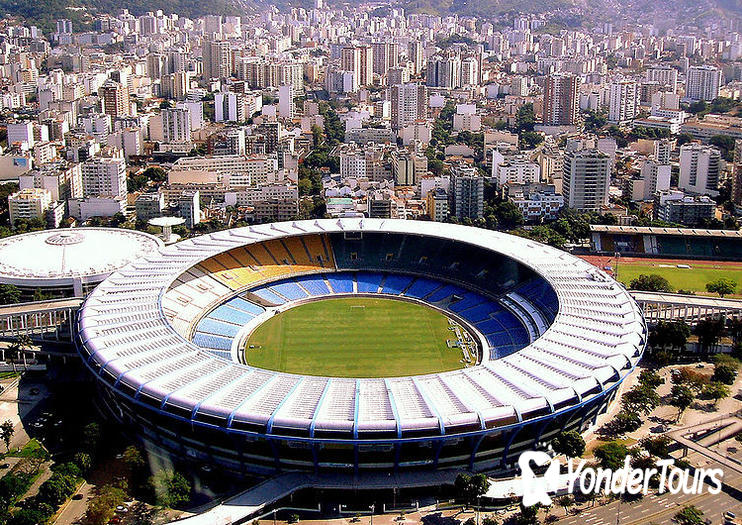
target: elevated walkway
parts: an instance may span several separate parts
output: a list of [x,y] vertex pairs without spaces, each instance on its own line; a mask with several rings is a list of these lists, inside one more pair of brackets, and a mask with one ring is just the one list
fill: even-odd
[[391,487],[403,488],[426,487],[453,483],[458,473],[453,471],[396,474],[382,473],[365,475],[361,477],[341,474],[321,474],[285,473],[267,480],[198,514],[172,522],[181,525],[222,525],[243,523],[257,515],[268,506],[300,490],[309,488],[330,490],[334,489],[351,490],[370,490],[387,489]]

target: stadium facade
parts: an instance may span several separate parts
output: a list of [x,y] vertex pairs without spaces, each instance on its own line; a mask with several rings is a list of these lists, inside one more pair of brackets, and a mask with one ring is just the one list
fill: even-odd
[[[602,271],[566,253],[529,240],[497,232],[441,223],[374,219],[329,219],[262,225],[214,233],[178,243],[138,261],[112,275],[89,296],[79,314],[75,341],[84,362],[99,382],[102,402],[116,419],[135,428],[147,443],[172,456],[218,467],[236,476],[287,471],[398,472],[443,469],[493,471],[510,468],[523,450],[547,447],[551,438],[562,429],[585,430],[615,397],[618,387],[642,357],[647,329],[637,305],[625,290]],[[275,311],[318,298],[353,294],[368,294],[423,302],[463,322],[482,342],[476,365],[458,370],[409,377],[349,378],[295,375],[247,366],[242,357],[247,334]]]

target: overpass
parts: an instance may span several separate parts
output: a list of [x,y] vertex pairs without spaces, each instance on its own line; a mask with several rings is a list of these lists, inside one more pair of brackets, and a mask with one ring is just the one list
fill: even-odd
[[75,316],[83,301],[82,297],[67,298],[7,305],[0,306],[0,340],[12,340],[21,335],[26,335],[35,341],[56,341],[61,342],[70,340]]
[[[689,449],[723,466],[725,470],[733,471],[742,475],[742,464],[711,449],[712,444],[734,436],[742,430],[742,422],[736,414],[727,414],[699,424],[669,432],[666,435],[674,440],[683,447],[683,456],[686,456]],[[704,436],[695,442],[695,436]]]
[[639,305],[648,323],[654,323],[658,321],[683,320],[690,324],[694,324],[701,319],[716,318],[742,318],[742,300],[725,298],[679,294],[651,292],[632,290],[629,292]]

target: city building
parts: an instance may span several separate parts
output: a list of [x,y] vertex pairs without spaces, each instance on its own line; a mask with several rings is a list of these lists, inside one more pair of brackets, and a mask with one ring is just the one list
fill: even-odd
[[700,66],[692,66],[688,69],[685,90],[685,99],[691,101],[710,101],[718,98],[723,76],[722,71],[718,68],[711,66],[704,65]]
[[121,154],[109,157],[96,156],[82,163],[82,184],[84,197],[113,197],[125,199],[127,194],[126,169],[126,162]]
[[638,85],[635,81],[627,80],[621,80],[610,83],[608,121],[620,124],[633,120],[636,116],[639,103],[638,94]]
[[52,204],[53,200],[50,190],[35,188],[27,188],[19,191],[8,196],[8,203],[9,215],[11,224],[15,224],[16,220],[23,219],[27,220],[36,219],[44,220],[46,212]]
[[570,74],[554,74],[546,77],[544,89],[543,116],[543,124],[547,126],[576,126],[579,113],[579,100],[580,80],[577,76]]
[[595,149],[569,150],[564,155],[562,178],[562,193],[564,197],[566,206],[581,211],[596,211],[608,204],[611,167],[611,161],[609,156]]
[[389,88],[389,97],[391,101],[391,123],[393,130],[399,130],[426,117],[427,113],[427,90],[426,86],[416,83],[394,85]]
[[484,212],[484,178],[478,174],[476,168],[463,165],[458,165],[451,168],[449,203],[450,214],[454,216],[459,220],[468,219],[477,219],[482,217]]
[[703,221],[707,221],[715,217],[716,203],[709,197],[705,195],[689,195],[681,191],[673,190],[667,190],[656,193],[654,199],[654,219],[671,223],[694,227],[700,225]]
[[554,220],[558,218],[559,212],[563,207],[565,202],[563,195],[557,193],[554,185],[537,183],[527,184],[507,183],[503,188],[503,194],[507,199],[515,204],[521,212],[525,220],[532,223],[539,223],[545,220]]
[[443,222],[448,218],[449,212],[449,202],[448,195],[445,189],[441,188],[434,188],[429,191],[426,196],[426,211],[431,220],[438,222]]
[[720,177],[721,165],[722,160],[720,151],[716,147],[694,143],[688,143],[680,147],[680,166],[678,188],[685,191],[698,194],[708,194],[713,196],[718,194],[718,185]]

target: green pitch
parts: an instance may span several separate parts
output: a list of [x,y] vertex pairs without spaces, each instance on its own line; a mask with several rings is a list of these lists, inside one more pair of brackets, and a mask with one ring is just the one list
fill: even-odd
[[462,352],[459,348],[447,346],[447,340],[455,341],[455,335],[449,328],[448,318],[440,312],[419,304],[389,299],[356,297],[327,299],[298,306],[276,315],[261,325],[251,334],[246,347],[246,360],[251,365],[262,368],[306,375],[323,375],[341,377],[385,377],[424,374],[463,368]]
[[706,293],[706,284],[721,278],[731,279],[737,283],[736,295],[742,293],[742,269],[725,267],[717,268],[690,263],[691,269],[672,267],[668,264],[623,264],[619,262],[618,273],[618,279],[627,286],[630,282],[641,274],[657,274],[667,279],[674,291],[680,289]]

